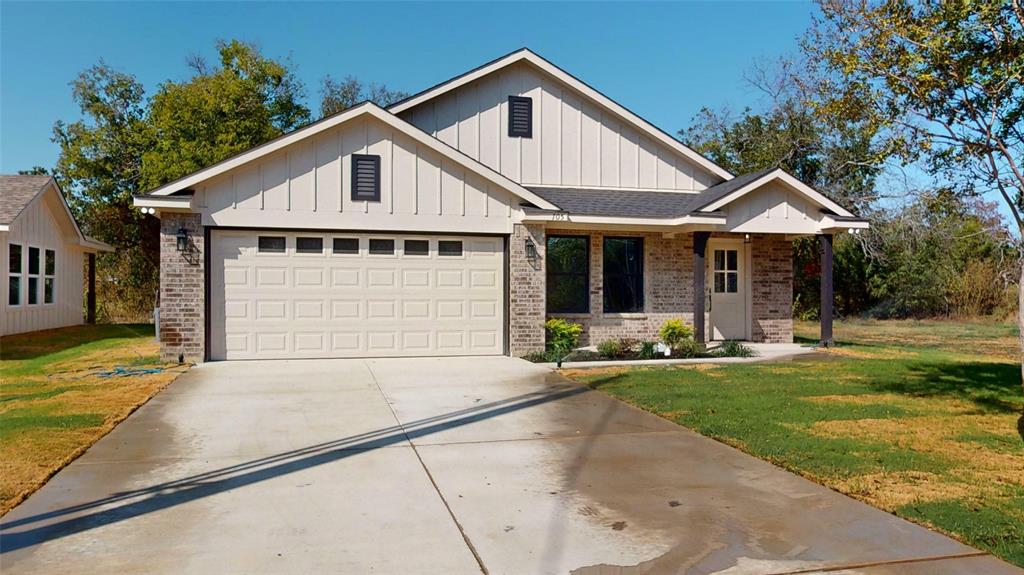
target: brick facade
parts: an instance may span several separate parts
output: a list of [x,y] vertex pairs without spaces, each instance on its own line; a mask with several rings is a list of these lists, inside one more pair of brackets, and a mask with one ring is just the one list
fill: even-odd
[[793,282],[792,253],[792,241],[778,235],[759,234],[752,236],[751,252],[752,316],[753,314],[752,337],[753,341],[772,343],[791,343],[793,339],[792,306]]
[[[534,351],[542,351],[545,346],[544,322],[546,318],[545,261],[546,234],[543,226],[515,224],[509,247],[509,322],[510,354],[514,356],[521,356]],[[536,248],[537,257],[531,261],[526,255],[526,242],[528,238]]]
[[[205,267],[204,263],[205,247],[204,229],[199,214],[163,213],[161,217],[160,242],[160,339],[162,360],[169,361],[203,362],[205,353]],[[189,232],[189,250],[182,252],[177,251],[177,231],[183,227]]]

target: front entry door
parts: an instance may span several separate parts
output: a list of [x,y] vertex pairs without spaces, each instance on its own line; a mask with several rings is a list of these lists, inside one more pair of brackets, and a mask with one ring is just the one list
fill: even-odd
[[709,320],[712,340],[747,339],[747,332],[745,244],[741,240],[711,240],[708,245],[708,265],[706,282],[709,293]]

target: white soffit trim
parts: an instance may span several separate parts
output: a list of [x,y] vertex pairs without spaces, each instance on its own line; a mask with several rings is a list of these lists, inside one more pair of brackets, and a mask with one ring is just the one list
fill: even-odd
[[529,213],[524,216],[523,221],[528,222],[597,224],[635,225],[652,226],[676,226],[692,224],[708,224],[713,225],[726,223],[726,215],[689,215],[672,218],[620,217],[612,216],[584,215],[567,215],[563,212],[549,214],[535,213]]
[[656,140],[668,146],[688,160],[709,171],[724,180],[729,180],[733,178],[732,174],[650,123],[570,74],[526,48],[524,48],[458,77],[452,79],[395,104],[387,108],[391,113],[398,114],[413,107],[517,62],[527,61],[556,79],[576,90]]
[[179,209],[188,210],[192,209],[193,195],[180,196],[133,196],[133,203],[135,207],[161,209]]
[[145,196],[167,196],[179,190],[186,189],[307,138],[364,115],[371,116],[410,137],[419,143],[460,164],[492,183],[543,209],[554,210],[559,208],[520,185],[391,113],[370,102],[365,102],[354,107],[279,137],[271,141],[148,192]]
[[826,208],[843,217],[854,217],[853,214],[806,184],[781,169],[777,169],[702,208],[701,212],[710,212],[719,210],[724,206],[774,180],[779,180],[822,207]]

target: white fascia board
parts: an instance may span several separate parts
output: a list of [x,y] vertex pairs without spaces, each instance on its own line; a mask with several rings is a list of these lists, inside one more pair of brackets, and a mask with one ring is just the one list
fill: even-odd
[[817,204],[834,212],[839,216],[854,217],[852,213],[801,181],[780,169],[777,169],[702,208],[701,212],[709,212],[716,211],[739,198],[774,180],[779,180]]
[[871,224],[865,219],[846,220],[837,220],[827,214],[823,214],[819,226],[819,230],[823,232],[836,231],[869,229]]
[[570,74],[529,50],[524,48],[507,56],[394,105],[388,108],[390,112],[397,114],[494,72],[520,61],[527,61],[556,79],[569,86],[656,140],[668,146],[690,161],[695,163],[724,180],[729,180],[733,178],[732,174],[650,123]]
[[108,244],[87,236],[84,236],[82,240],[80,240],[79,244],[83,249],[83,251],[95,253],[98,252],[111,252],[115,251],[113,247]]
[[9,230],[9,225],[7,224],[0,224],[0,232],[8,232]]
[[727,218],[723,215],[702,215],[698,216],[690,215],[673,218],[616,217],[612,216],[580,215],[569,215],[562,212],[547,214],[535,213],[524,215],[523,222],[566,223],[622,225],[653,226],[673,226],[706,224],[713,225],[725,224]]
[[520,185],[454,148],[437,139],[393,114],[370,102],[366,102],[290,133],[153,190],[144,197],[166,196],[198,184],[341,124],[365,115],[372,116],[423,145],[469,169],[486,180],[544,209],[555,210],[559,208]]
[[181,196],[157,196],[147,195],[145,196],[133,196],[133,203],[135,207],[144,208],[179,210],[192,210],[193,195]]

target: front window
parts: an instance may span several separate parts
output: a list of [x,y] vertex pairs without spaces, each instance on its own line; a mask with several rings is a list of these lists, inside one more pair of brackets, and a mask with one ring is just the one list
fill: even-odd
[[589,309],[589,238],[585,236],[549,236],[547,240],[546,255],[547,272],[546,281],[547,309],[548,313],[587,313]]
[[639,312],[643,310],[643,238],[617,238],[609,237],[604,239],[603,253],[604,297],[604,312],[612,313]]

